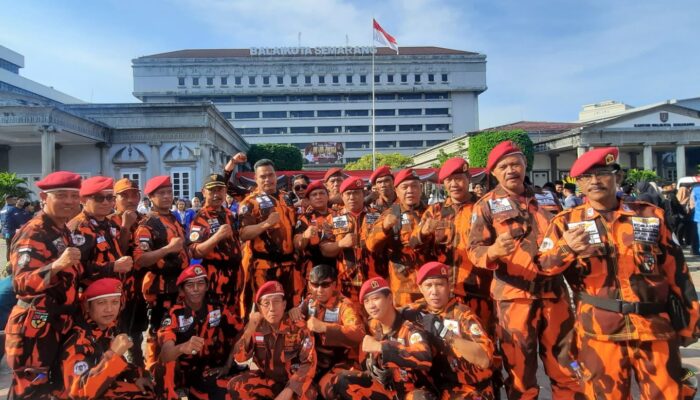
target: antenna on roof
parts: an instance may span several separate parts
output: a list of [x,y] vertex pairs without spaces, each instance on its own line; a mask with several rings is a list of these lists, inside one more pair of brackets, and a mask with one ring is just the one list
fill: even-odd
[[346,39],[346,47],[349,47],[349,37],[346,33],[345,37]]
[[298,47],[301,47],[301,37],[302,33],[300,32],[298,32]]

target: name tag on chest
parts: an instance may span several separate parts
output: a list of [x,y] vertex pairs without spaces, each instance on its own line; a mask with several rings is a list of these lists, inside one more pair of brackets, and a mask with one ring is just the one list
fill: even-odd
[[337,308],[333,309],[327,309],[325,312],[323,320],[324,322],[328,322],[335,323],[339,321],[339,310],[340,309]]
[[256,199],[261,209],[265,209],[274,207],[274,203],[270,197],[266,195],[262,196],[257,196]]
[[602,241],[596,225],[595,221],[584,221],[580,222],[576,222],[568,223],[569,230],[576,228],[583,225],[585,231],[589,234],[589,244],[598,244],[602,243]]
[[537,200],[538,205],[543,206],[556,206],[558,205],[552,194],[553,193],[546,192],[545,193],[539,194],[535,194],[536,202]]
[[332,221],[333,223],[333,228],[336,229],[345,229],[349,227],[349,223],[348,218],[345,214],[341,216],[333,217]]
[[494,199],[489,199],[488,203],[492,213],[495,214],[506,212],[513,211],[514,209],[511,203],[508,198],[498,198]]
[[652,243],[657,243],[659,239],[660,219],[653,217],[646,218],[642,217],[631,217],[634,235],[634,240]]

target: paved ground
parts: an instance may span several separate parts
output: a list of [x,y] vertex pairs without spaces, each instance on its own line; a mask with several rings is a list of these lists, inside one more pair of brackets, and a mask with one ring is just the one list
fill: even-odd
[[[700,371],[700,342],[692,345],[687,348],[681,348],[681,354],[683,359],[683,363],[694,367]],[[11,374],[3,357],[0,363],[0,398],[4,398],[7,394],[8,388],[11,381]],[[691,272],[691,276],[695,284],[696,288],[700,289],[700,256],[692,256],[687,252],[685,252],[687,261]],[[538,371],[538,381],[541,387],[540,399],[552,399],[549,383],[541,365]],[[3,242],[0,246],[0,260],[5,260],[5,247]],[[695,398],[700,400],[700,394]],[[633,398],[638,398],[636,394]]]

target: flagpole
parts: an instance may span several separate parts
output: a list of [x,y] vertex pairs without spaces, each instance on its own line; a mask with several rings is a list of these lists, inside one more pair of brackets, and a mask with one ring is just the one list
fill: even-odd
[[376,168],[376,151],[375,142],[376,138],[375,127],[375,59],[375,55],[376,49],[374,41],[374,19],[373,17],[372,38],[372,67],[371,80],[372,112],[372,167],[374,171]]

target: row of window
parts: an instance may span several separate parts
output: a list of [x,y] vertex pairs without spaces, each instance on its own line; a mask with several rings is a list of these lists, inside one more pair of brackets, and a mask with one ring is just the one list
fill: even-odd
[[[361,125],[363,126],[335,126],[303,127],[279,127],[237,128],[238,132],[244,135],[267,134],[316,134],[351,133],[371,133],[371,126]],[[423,131],[434,132],[448,132],[450,128],[450,124],[426,124],[425,127],[421,124],[409,124],[405,125],[375,125],[375,132],[419,132]]]
[[[176,101],[181,102],[206,101],[211,101],[215,103],[276,103],[299,102],[349,102],[370,101],[372,96],[368,93],[361,93],[359,94],[340,94],[306,95],[276,95],[254,96],[180,96]],[[448,100],[450,97],[449,92],[438,92],[420,93],[413,92],[409,93],[384,93],[375,95],[375,101],[417,100]]]
[[[236,86],[242,86],[245,81],[248,86],[256,86],[257,84],[270,85],[274,82],[277,86],[290,85],[298,85],[303,82],[304,85],[325,85],[326,83],[340,85],[341,81],[341,75],[336,74],[320,75],[315,75],[281,76],[266,76],[253,75],[244,77],[242,76],[233,76],[233,84]],[[438,74],[430,73],[424,74],[374,74],[374,80],[375,84],[392,84],[396,82],[403,84],[413,83],[418,84],[425,82],[435,84],[439,78],[441,83],[446,84],[449,77],[447,73]],[[215,77],[189,77],[192,88],[204,85],[208,87],[213,87],[215,83]],[[343,75],[344,79],[342,81],[346,84],[367,84],[367,74],[350,74],[348,75]],[[223,87],[227,87],[230,82],[228,76],[220,76],[218,84]],[[178,80],[178,86],[183,87],[187,86],[188,77],[181,76],[177,78]]]
[[[222,112],[223,116],[228,119],[232,118],[236,120],[245,119],[257,119],[261,118],[265,119],[310,118],[353,117],[366,117],[371,115],[370,110],[365,109],[363,110],[319,110],[277,111],[264,111]],[[405,109],[375,109],[375,116],[420,116],[424,115],[429,116],[449,116],[449,108],[428,108],[424,109],[418,108],[407,108]]]
[[[378,148],[388,148],[397,147],[404,148],[427,147],[431,147],[444,142],[444,140],[409,140],[407,141],[376,141],[374,145]],[[343,144],[344,148],[356,150],[363,149],[371,149],[371,142],[367,141],[362,141],[360,142],[347,142]],[[303,150],[311,143],[293,143],[293,145]]]

